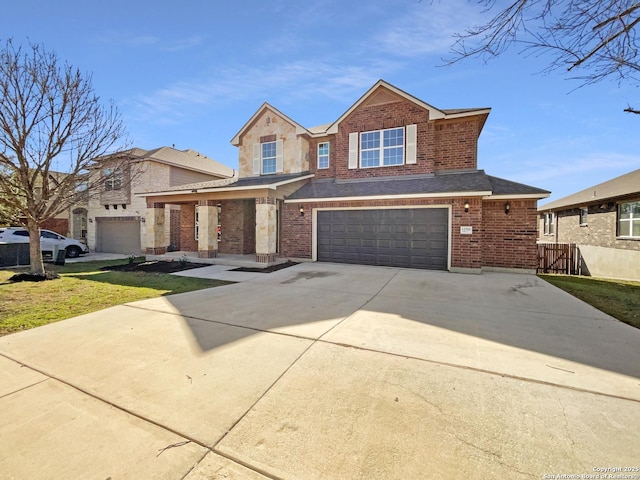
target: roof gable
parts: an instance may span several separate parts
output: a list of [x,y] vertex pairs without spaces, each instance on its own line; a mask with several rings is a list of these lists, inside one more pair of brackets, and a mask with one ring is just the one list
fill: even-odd
[[304,127],[266,102],[261,105],[261,106],[243,126],[231,140],[231,144],[235,146],[240,146],[240,139],[244,133],[248,130],[255,121],[262,116],[265,111],[270,111],[274,114],[282,118],[296,128],[296,134],[301,134],[305,133],[310,135],[311,133]]
[[364,106],[382,105],[400,100],[406,100],[428,111],[430,120],[435,120],[452,119],[471,116],[484,115],[481,126],[481,129],[491,109],[489,108],[470,108],[448,109],[439,109],[398,88],[391,84],[383,80],[379,80],[359,99],[333,123],[322,126],[309,129],[315,136],[338,133],[340,123],[344,120],[359,107]]

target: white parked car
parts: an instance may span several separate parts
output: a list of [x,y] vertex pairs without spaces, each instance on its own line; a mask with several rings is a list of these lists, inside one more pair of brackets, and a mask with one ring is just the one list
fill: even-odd
[[[75,239],[68,238],[55,232],[49,230],[41,229],[40,238],[41,236],[41,250],[46,251],[53,250],[54,245],[58,245],[59,248],[65,249],[67,257],[72,258],[78,257],[79,255],[89,253],[88,247],[84,244]],[[4,227],[0,229],[0,242],[15,243],[29,243],[29,234],[27,229],[19,227]]]

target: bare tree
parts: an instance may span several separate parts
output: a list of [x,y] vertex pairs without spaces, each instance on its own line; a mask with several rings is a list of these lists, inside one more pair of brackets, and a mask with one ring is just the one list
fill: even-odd
[[[104,107],[94,93],[91,75],[85,75],[39,45],[30,44],[25,50],[8,39],[0,53],[0,205],[9,211],[16,212],[24,219],[30,238],[31,273],[44,274],[44,267],[40,243],[40,228],[45,221],[58,215],[80,200],[79,194],[85,196],[98,189],[110,179],[97,171],[99,158],[119,149],[126,133],[119,113],[114,104]],[[118,165],[112,165],[112,171],[117,170]]]
[[[636,29],[640,22],[640,3],[632,0],[513,0],[506,7],[498,6],[495,0],[476,0],[484,9],[484,13],[492,12],[493,16],[487,23],[469,29],[464,33],[455,35],[457,39],[452,49],[454,57],[445,61],[451,64],[470,57],[480,57],[487,60],[503,53],[514,44],[521,44],[527,50],[549,51],[553,54],[547,70],[564,69],[585,85],[609,78],[634,84],[640,83],[640,44]],[[624,111],[640,115],[640,110],[628,106]]]

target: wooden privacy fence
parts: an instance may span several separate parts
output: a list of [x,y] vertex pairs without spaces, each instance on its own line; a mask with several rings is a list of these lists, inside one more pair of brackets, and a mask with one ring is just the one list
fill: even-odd
[[555,273],[571,275],[579,275],[579,269],[580,259],[579,250],[576,244],[570,243],[539,243],[537,246],[537,256],[538,262],[537,273]]

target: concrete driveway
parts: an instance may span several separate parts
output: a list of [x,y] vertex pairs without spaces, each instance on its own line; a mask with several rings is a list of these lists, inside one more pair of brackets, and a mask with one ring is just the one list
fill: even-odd
[[376,267],[305,263],[269,274],[252,276],[244,283],[132,303],[0,338],[0,479],[246,479],[351,479],[554,478],[612,474],[612,468],[640,468],[640,331],[618,322],[531,275],[487,273],[480,276]]

